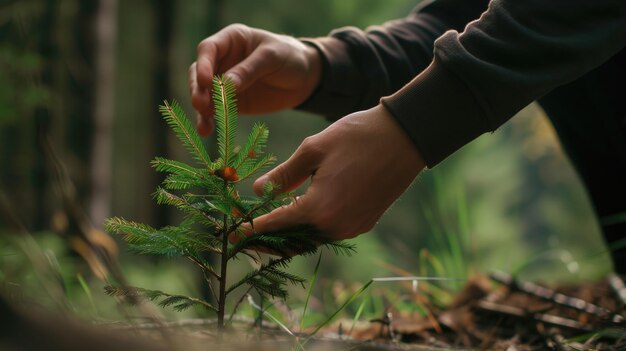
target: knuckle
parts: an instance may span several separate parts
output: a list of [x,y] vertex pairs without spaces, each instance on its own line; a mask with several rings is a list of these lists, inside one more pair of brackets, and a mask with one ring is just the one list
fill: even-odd
[[247,31],[250,28],[246,25],[241,23],[234,23],[227,25],[224,29],[224,31],[241,32]]
[[[291,184],[292,178],[292,177],[288,169],[283,163],[275,168],[275,175],[277,176],[273,181],[283,188],[290,184]],[[280,189],[281,193],[285,189]]]
[[224,32],[229,34],[229,36],[233,36],[238,38],[239,39],[243,39],[247,37],[250,31],[250,27],[240,23],[234,23],[236,24],[231,24],[227,26],[224,30]]
[[250,76],[252,72],[252,68],[248,65],[244,63],[242,63],[233,68],[232,68],[231,72],[234,73],[240,77],[240,78],[245,80],[246,78]]
[[304,139],[301,144],[297,151],[302,155],[300,156],[315,158],[322,153],[322,146],[316,140],[315,136],[309,136]]
[[205,39],[204,39],[198,43],[197,47],[197,51],[199,55],[202,53],[211,49],[214,48],[214,44],[210,37]]
[[264,45],[258,49],[259,51],[259,55],[267,62],[275,62],[279,60],[280,58],[280,51],[277,47],[269,45]]

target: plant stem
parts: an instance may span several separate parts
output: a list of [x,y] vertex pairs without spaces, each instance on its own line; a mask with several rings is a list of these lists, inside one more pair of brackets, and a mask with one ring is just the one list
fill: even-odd
[[[224,327],[225,304],[226,296],[226,282],[228,255],[226,254],[228,247],[228,216],[224,213],[223,220],[222,245],[221,263],[220,270],[221,268],[219,283],[218,312],[218,319],[217,323],[218,331],[218,336],[220,340],[221,338]],[[224,180],[224,190],[226,193],[228,184],[226,180]]]

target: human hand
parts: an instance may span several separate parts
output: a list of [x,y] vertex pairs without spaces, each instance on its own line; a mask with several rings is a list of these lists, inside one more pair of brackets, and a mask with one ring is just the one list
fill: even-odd
[[239,111],[244,114],[261,114],[294,107],[305,101],[312,93],[319,83],[321,75],[321,58],[315,49],[290,36],[280,35],[239,24],[234,24],[203,40],[198,46],[198,58],[189,68],[189,81],[192,103],[197,112],[197,128],[200,134],[206,136],[213,131],[213,109],[211,100],[212,79],[215,74],[225,74],[231,78],[236,86]]
[[254,220],[254,233],[249,234],[270,232],[306,224],[312,225],[320,231],[320,235],[336,240],[352,238],[371,229],[386,210],[405,190],[425,166],[424,162],[409,138],[382,104],[374,108],[349,115],[340,119],[321,132],[306,139],[289,159],[261,177],[254,184],[255,193],[262,193],[263,185],[268,181],[275,182],[283,192],[293,190],[309,178],[311,182],[305,193],[290,204],[279,208]]

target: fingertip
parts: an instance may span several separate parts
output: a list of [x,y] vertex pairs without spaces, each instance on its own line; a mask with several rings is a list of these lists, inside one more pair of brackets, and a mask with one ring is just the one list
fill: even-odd
[[204,57],[199,57],[195,68],[196,70],[196,80],[199,87],[206,89],[211,89],[212,85],[214,73],[214,68],[211,59]]
[[199,113],[197,116],[196,128],[198,132],[202,137],[206,137],[208,136],[213,132],[214,128],[214,123],[213,118],[203,116]]
[[253,189],[256,194],[260,196],[264,194],[264,188],[265,184],[269,181],[269,176],[266,174],[257,179],[253,184]]
[[309,209],[310,207],[307,202],[306,197],[304,195],[299,198],[306,201],[299,200],[276,208],[270,212],[254,219],[254,233],[259,234],[283,230],[301,225],[310,223]]
[[228,79],[230,79],[234,85],[236,89],[239,89],[241,86],[242,79],[240,75],[232,71],[230,72],[225,73],[225,77]]
[[241,240],[244,236],[250,236],[254,234],[254,230],[251,224],[249,223],[242,223],[236,232],[232,232],[229,234],[228,239],[231,244],[235,244]]
[[228,235],[228,240],[230,244],[235,244],[240,241],[240,239],[238,235],[235,233],[233,232]]

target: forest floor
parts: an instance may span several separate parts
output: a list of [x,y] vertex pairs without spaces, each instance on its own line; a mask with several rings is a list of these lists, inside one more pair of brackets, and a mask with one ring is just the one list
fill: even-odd
[[[287,335],[274,324],[265,322],[261,332],[249,322],[241,321],[236,324],[241,328],[235,335],[249,335],[241,346],[253,341],[254,349],[281,350],[372,350],[508,350],[626,350],[626,288],[622,279],[615,274],[600,282],[561,286],[550,288],[535,283],[517,281],[505,273],[495,273],[488,277],[481,277],[470,280],[448,308],[442,309],[430,308],[427,317],[395,311],[381,317],[350,327],[355,322],[346,320],[337,322],[318,333],[315,339],[298,349],[294,336]],[[214,337],[189,323],[183,328],[186,336],[192,335],[201,344]],[[249,349],[249,346],[243,346],[226,349]],[[233,334],[228,336],[229,344]],[[493,281],[498,283],[494,289]]]
[[[445,349],[520,350],[626,350],[626,291],[623,280],[616,275],[595,283],[559,286],[553,289],[535,283],[516,281],[506,273],[494,273],[488,278],[484,277],[471,280],[457,296],[454,302],[444,310],[434,310],[427,318],[399,317],[395,318],[391,316],[377,321],[378,327],[363,328],[354,333],[353,338],[377,340],[387,339],[407,344],[416,344]],[[493,289],[489,279],[500,284],[498,288]]]

